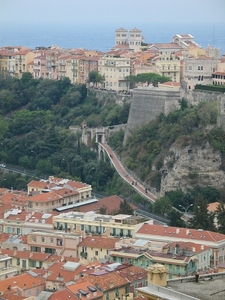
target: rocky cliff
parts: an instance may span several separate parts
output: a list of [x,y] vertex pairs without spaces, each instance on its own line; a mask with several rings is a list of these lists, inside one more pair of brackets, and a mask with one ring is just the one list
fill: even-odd
[[219,189],[224,187],[225,181],[225,174],[223,170],[221,170],[221,156],[219,151],[215,151],[207,142],[203,147],[189,146],[182,148],[175,146],[171,147],[169,154],[165,157],[163,166],[161,169],[162,175],[161,179],[161,183],[160,196],[164,195],[166,190],[167,191],[175,190],[179,188],[186,192],[188,188],[193,188],[194,185],[205,186],[212,186]]

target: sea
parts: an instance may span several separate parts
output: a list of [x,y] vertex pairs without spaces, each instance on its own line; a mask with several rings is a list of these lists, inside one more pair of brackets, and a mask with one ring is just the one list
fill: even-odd
[[194,40],[204,48],[208,46],[220,48],[220,54],[225,53],[225,24],[217,24],[207,23],[203,24],[193,23],[186,24],[162,23],[152,23],[147,23],[135,22],[123,24],[123,22],[120,24],[111,22],[107,23],[77,23],[73,22],[63,23],[22,23],[5,23],[0,22],[0,47],[7,46],[25,46],[31,49],[42,46],[47,47],[54,45],[64,48],[80,48],[97,50],[105,52],[109,51],[115,44],[115,30],[121,27],[129,30],[135,28],[141,29],[146,43],[170,43],[175,34],[183,34],[190,33],[194,38]]

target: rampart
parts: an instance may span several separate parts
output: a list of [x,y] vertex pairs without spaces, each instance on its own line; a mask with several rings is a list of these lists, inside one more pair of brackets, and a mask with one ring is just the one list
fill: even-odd
[[180,89],[158,88],[151,87],[141,88],[137,88],[133,90],[133,96],[131,99],[131,104],[125,136],[124,141],[125,142],[134,129],[142,125],[144,125],[155,119],[161,112],[167,115],[172,111],[179,108],[179,100],[184,98],[192,105],[196,105],[202,101],[210,102],[214,102],[219,104],[218,108],[219,110],[218,125],[225,129],[225,93],[202,91],[188,91],[185,85],[182,85]]
[[138,88],[133,90],[133,95],[131,103],[130,111],[128,119],[127,127],[124,141],[126,141],[127,137],[131,134],[134,129],[142,125],[144,125],[155,119],[160,113],[168,114],[170,112],[178,108],[179,107],[180,93],[180,89],[171,89],[152,87],[148,87],[146,88]]

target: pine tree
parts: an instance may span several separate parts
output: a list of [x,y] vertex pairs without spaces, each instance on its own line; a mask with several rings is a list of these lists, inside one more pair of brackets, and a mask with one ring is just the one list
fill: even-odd
[[191,220],[190,218],[190,227],[197,229],[201,229],[206,230],[215,231],[214,219],[215,215],[213,213],[209,212],[208,211],[207,206],[208,208],[208,204],[207,201],[203,198],[201,194],[199,194],[195,203],[193,214],[194,212],[194,216]]

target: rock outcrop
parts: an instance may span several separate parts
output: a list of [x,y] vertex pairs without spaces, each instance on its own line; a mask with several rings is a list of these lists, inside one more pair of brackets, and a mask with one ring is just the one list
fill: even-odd
[[160,196],[164,195],[166,191],[170,191],[174,190],[179,189],[186,191],[190,188],[191,189],[194,185],[205,186],[212,186],[219,189],[224,187],[225,181],[225,174],[223,170],[221,170],[221,165],[222,159],[219,151],[215,151],[207,142],[204,147],[188,146],[184,148],[180,148],[177,146],[173,146],[170,150],[169,155],[165,157],[163,166],[161,169],[162,175],[161,179],[161,183]]

